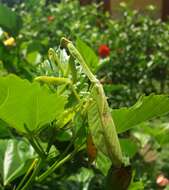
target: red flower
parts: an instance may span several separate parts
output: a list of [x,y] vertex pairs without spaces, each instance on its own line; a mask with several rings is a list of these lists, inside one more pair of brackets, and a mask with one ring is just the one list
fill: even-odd
[[108,46],[106,45],[101,45],[98,50],[99,56],[102,58],[108,57],[110,54],[110,50]]
[[47,18],[50,23],[52,21],[56,18],[53,16],[48,16]]

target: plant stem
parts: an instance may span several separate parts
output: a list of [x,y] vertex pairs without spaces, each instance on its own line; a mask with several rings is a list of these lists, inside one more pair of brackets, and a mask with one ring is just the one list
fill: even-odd
[[38,177],[36,181],[39,182],[43,181],[44,179],[52,173],[59,167],[65,163],[67,161],[71,159],[73,154],[70,154],[68,155],[64,158],[58,162],[57,160],[47,171],[46,171],[41,175]]
[[47,155],[46,154],[43,148],[40,143],[36,137],[34,137],[36,143],[43,155]]
[[19,190],[23,184],[30,173],[33,169],[35,165],[37,160],[34,160],[33,163],[32,163],[24,177],[23,177],[21,181],[16,189],[17,190]]
[[26,125],[25,123],[24,126],[24,127],[28,134],[27,138],[32,146],[41,158],[46,158],[46,154],[43,153],[45,152],[42,152],[36,143],[33,138],[33,134],[32,133]]
[[40,167],[42,163],[42,159],[40,159],[36,166],[36,167],[33,172],[31,176],[24,186],[21,190],[27,190],[29,186],[30,186],[32,182],[35,178],[39,171]]
[[41,158],[44,158],[42,159],[46,158],[46,155],[41,151],[32,138],[28,138],[30,143],[35,150]]

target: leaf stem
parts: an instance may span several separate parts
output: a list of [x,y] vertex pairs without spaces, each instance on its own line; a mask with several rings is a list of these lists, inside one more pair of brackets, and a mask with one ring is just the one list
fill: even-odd
[[18,186],[17,186],[16,190],[19,190],[23,184],[30,173],[33,169],[37,161],[38,160],[34,160],[28,170],[24,177],[22,179]]
[[24,186],[21,190],[27,190],[31,184],[32,182],[35,178],[38,173],[43,160],[40,158],[36,166],[36,167],[33,172],[31,176]]
[[47,171],[46,171],[41,175],[38,177],[36,181],[39,182],[43,181],[44,179],[52,173],[59,167],[64,164],[64,163],[72,158],[72,154],[68,154],[67,156],[58,162],[57,160]]
[[27,138],[34,149],[38,154],[41,158],[45,159],[46,157],[46,153],[45,155],[44,151],[41,150],[38,146],[34,140],[32,136],[34,135],[32,133],[26,125],[25,123],[24,126],[24,127],[28,134]]
[[30,143],[35,150],[41,158],[45,159],[46,158],[46,154],[45,156],[44,151],[43,153],[37,145],[32,138],[28,138]]
[[43,155],[46,155],[46,153],[40,143],[36,137],[34,137],[36,143]]

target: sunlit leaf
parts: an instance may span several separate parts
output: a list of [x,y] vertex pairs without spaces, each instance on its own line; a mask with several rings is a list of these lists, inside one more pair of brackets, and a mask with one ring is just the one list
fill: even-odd
[[128,190],[144,190],[144,186],[143,182],[139,181],[137,182],[132,182],[131,185],[130,185]]
[[120,133],[124,132],[138,124],[147,120],[149,120],[155,117],[163,115],[169,112],[169,99],[168,95],[152,95],[148,96],[144,96],[140,98],[136,104],[131,107],[127,108],[116,109],[112,110],[112,114],[118,133]]
[[99,61],[98,57],[92,49],[85,43],[79,39],[77,39],[76,44],[76,46],[78,50],[88,65],[93,72],[95,71],[98,65]]
[[136,143],[129,139],[122,139],[121,137],[120,142],[121,148],[124,155],[131,158],[135,155],[138,149],[138,147]]
[[0,174],[2,175],[3,179],[3,184],[6,185],[10,182],[17,178],[25,173],[33,160],[33,159],[35,156],[34,150],[33,149],[28,143],[24,141],[10,140],[0,140]]
[[59,96],[55,93],[51,93],[49,89],[45,86],[41,86],[36,82],[31,83],[26,80],[23,80],[18,77],[14,75],[10,75],[7,77],[0,77],[0,119],[6,122],[9,126],[14,128],[20,132],[26,132],[24,126],[25,125],[31,130],[37,130],[44,125],[58,118],[63,111],[66,101],[65,97]]
[[37,51],[32,51],[34,52],[29,52],[26,57],[26,60],[31,64],[36,64],[40,63],[41,59],[41,54]]

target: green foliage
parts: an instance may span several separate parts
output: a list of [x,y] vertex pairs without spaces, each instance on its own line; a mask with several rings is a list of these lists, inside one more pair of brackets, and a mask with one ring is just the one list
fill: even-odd
[[18,33],[22,26],[22,22],[21,17],[16,14],[17,13],[11,10],[6,6],[2,4],[0,4],[0,27],[1,27],[6,31],[13,35],[19,34]]
[[33,82],[35,83],[30,83],[17,77],[18,76],[10,75],[7,77],[0,77],[0,95],[1,93],[0,102],[0,118],[4,121],[11,127],[15,128],[19,132],[26,132],[24,126],[25,124],[30,131],[39,130],[42,126],[51,122],[57,118],[57,120],[62,112],[63,112],[66,99],[62,96],[58,96],[57,94],[52,94],[47,87],[40,87],[39,83]]
[[121,133],[128,130],[129,129],[144,121],[149,120],[155,117],[160,116],[169,112],[169,100],[168,95],[151,95],[149,96],[140,98],[137,103],[133,106],[129,108],[124,108],[116,109],[112,110],[112,114],[115,124],[117,128],[118,133]]
[[84,58],[86,62],[90,69],[94,72],[96,72],[97,66],[98,68],[99,61],[98,57],[95,53],[89,46],[79,39],[77,39],[76,44],[77,48],[81,54]]
[[[127,106],[133,104],[143,93],[147,95],[151,94],[153,92],[157,93],[161,93],[168,92],[168,67],[169,59],[168,55],[169,49],[167,41],[169,37],[169,33],[168,32],[169,26],[168,22],[165,23],[158,19],[157,21],[150,16],[155,12],[149,12],[149,14],[141,14],[137,11],[128,9],[126,6],[122,8],[121,17],[119,20],[113,20],[109,22],[108,27],[108,39],[109,39],[107,43],[111,50],[110,59],[99,72],[99,76],[104,79],[104,83],[107,84],[111,83],[117,85],[123,85],[126,87],[116,91],[109,89],[105,91],[108,95],[110,104],[115,107]],[[163,36],[158,34],[163,33]]]
[[2,139],[10,137],[11,133],[10,132],[9,127],[4,121],[0,120],[0,139]]
[[32,161],[35,156],[35,153],[33,149],[29,144],[28,142],[19,140],[15,140],[9,139],[11,140],[0,140],[0,165],[1,173],[0,173],[3,179],[3,185],[7,185],[8,184],[17,178],[25,173],[28,169]]
[[127,139],[123,138],[123,140],[121,137],[120,142],[121,148],[124,156],[131,158],[134,157],[134,156],[137,152],[138,151],[138,147],[137,144],[130,139],[126,138]]
[[148,135],[152,137],[161,147],[167,145],[169,142],[168,135],[165,134],[168,134],[168,122],[162,121],[164,122],[160,122],[156,120],[153,122],[145,122],[138,125],[138,127],[142,129],[143,133]]
[[141,182],[135,182],[131,184],[129,188],[129,190],[144,190],[144,184]]

